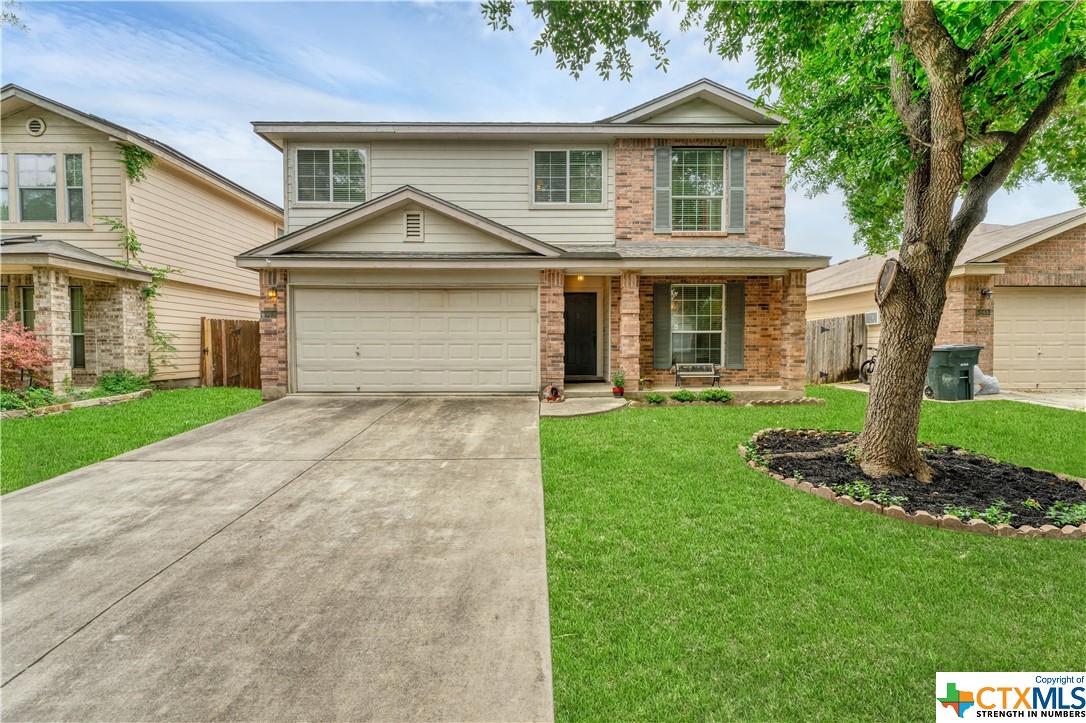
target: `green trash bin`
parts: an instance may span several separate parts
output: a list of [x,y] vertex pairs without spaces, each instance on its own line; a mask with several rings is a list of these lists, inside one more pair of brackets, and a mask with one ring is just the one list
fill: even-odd
[[934,347],[929,361],[924,392],[926,397],[946,401],[972,400],[974,396],[974,368],[979,360],[979,355],[982,345],[943,345]]

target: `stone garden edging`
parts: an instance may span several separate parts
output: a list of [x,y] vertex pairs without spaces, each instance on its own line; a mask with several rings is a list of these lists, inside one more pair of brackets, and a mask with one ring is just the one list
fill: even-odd
[[[815,485],[779,474],[747,458],[750,449],[742,443],[738,445],[738,453],[750,467],[763,473],[787,486],[842,505],[885,516],[889,518],[941,529],[1006,537],[1042,537],[1052,539],[1071,539],[1086,538],[1086,524],[1077,526],[1067,525],[1061,528],[1054,525],[1043,525],[1039,529],[1026,524],[1020,528],[1005,524],[993,525],[977,518],[965,523],[953,515],[934,515],[924,510],[910,513],[900,506],[884,506],[872,500],[858,501],[848,495],[839,495],[828,487]],[[791,432],[783,427],[758,430],[751,438],[751,443],[755,442],[764,434],[771,432]],[[1075,482],[1086,490],[1086,479],[1074,477],[1060,473],[1052,473],[1061,479]]]
[[77,408],[97,406],[108,406],[151,396],[153,390],[145,389],[136,392],[69,402],[26,410],[22,409],[4,411],[0,414],[0,418],[5,419],[23,418],[31,416],[41,416],[66,412]]

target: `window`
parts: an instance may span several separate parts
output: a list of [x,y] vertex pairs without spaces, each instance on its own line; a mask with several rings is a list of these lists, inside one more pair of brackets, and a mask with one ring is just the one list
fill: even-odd
[[10,311],[8,295],[8,286],[0,286],[0,319],[6,320]]
[[697,148],[693,149],[671,149],[671,228],[676,231],[721,231],[723,226],[724,168],[724,149]]
[[674,363],[711,363],[717,365],[722,364],[723,320],[723,285],[671,285],[671,349]]
[[535,150],[533,167],[534,179],[534,203],[602,204],[603,200],[603,150]]
[[356,149],[299,149],[296,154],[297,201],[304,202],[359,203],[366,200],[365,185],[366,159],[363,151]]
[[29,329],[33,329],[35,322],[34,295],[34,287],[20,287],[21,315],[21,322],[23,326]]
[[19,221],[40,221],[57,222],[57,178],[55,154],[16,154],[16,179],[19,197]]
[[8,166],[8,154],[0,154],[0,221],[7,221],[10,219],[9,210],[9,189]]
[[69,290],[70,298],[70,314],[72,361],[72,368],[85,369],[84,291],[83,287],[71,286]]
[[84,222],[84,195],[83,156],[78,154],[64,154],[65,164],[67,210],[68,222]]

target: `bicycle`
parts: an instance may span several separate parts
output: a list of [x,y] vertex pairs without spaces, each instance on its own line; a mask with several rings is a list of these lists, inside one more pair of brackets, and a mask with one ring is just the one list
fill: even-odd
[[870,384],[872,378],[875,371],[875,367],[878,353],[878,348],[872,348],[872,357],[861,364],[859,370],[859,379],[861,383]]

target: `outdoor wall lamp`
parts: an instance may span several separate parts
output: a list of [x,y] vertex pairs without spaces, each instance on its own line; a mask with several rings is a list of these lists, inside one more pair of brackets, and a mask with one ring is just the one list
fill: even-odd
[[989,288],[982,288],[980,291],[982,297],[987,298],[992,298],[992,290]]
[[277,288],[269,288],[266,293],[266,297],[269,301],[273,301],[273,302],[277,300]]

